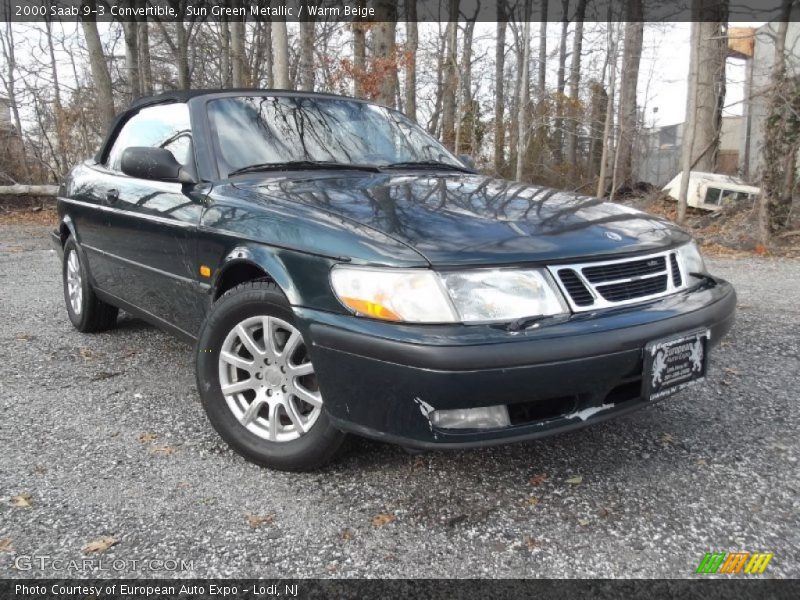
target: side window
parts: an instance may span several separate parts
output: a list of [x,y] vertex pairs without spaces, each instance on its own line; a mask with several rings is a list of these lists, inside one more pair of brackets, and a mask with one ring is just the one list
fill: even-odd
[[107,157],[106,166],[113,170],[119,171],[122,154],[126,148],[136,146],[162,147],[170,150],[178,162],[185,166],[189,165],[193,159],[192,155],[191,132],[188,106],[183,103],[175,103],[144,108],[126,122],[119,133]]

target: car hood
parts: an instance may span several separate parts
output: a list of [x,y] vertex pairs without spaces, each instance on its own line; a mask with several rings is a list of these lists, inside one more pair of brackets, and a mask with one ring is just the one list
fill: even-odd
[[298,204],[356,222],[413,248],[433,265],[501,264],[552,261],[659,250],[689,241],[689,235],[668,221],[628,207],[585,196],[479,175],[456,173],[397,174],[350,172],[316,172],[310,174],[244,178],[236,182],[237,187],[247,191],[249,199],[257,202]]

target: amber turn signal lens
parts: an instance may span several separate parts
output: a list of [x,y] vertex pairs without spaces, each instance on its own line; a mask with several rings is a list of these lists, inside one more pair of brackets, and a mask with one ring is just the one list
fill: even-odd
[[206,277],[206,278],[211,276],[211,271],[210,267],[203,265],[201,265],[199,269],[200,274],[202,277]]
[[346,297],[342,297],[341,301],[356,312],[365,316],[381,319],[395,321],[401,321],[400,317],[394,312],[380,304],[360,299]]

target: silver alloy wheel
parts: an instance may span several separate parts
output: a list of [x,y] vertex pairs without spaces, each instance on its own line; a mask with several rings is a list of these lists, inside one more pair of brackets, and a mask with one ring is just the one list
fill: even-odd
[[79,261],[77,253],[74,249],[70,249],[67,258],[67,272],[66,279],[68,295],[71,307],[75,315],[80,315],[82,310],[82,302],[83,298],[82,289],[82,279]]
[[292,325],[278,318],[269,316],[255,316],[240,322],[228,333],[221,347],[219,358],[219,379],[222,393],[229,408],[240,423],[251,432],[263,439],[274,442],[287,442],[298,438],[312,427],[321,413],[322,401],[313,367],[300,332]]

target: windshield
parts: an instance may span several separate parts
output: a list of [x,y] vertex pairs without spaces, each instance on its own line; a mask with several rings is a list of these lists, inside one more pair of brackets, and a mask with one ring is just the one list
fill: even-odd
[[374,105],[350,100],[309,97],[244,96],[215,99],[209,102],[209,118],[218,143],[219,168],[222,173],[229,173],[251,166],[307,161],[376,166],[384,166],[397,163],[436,162],[463,169],[462,163],[425,131],[398,112]]

